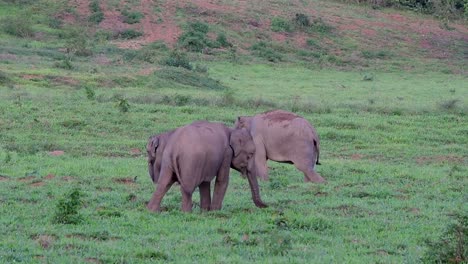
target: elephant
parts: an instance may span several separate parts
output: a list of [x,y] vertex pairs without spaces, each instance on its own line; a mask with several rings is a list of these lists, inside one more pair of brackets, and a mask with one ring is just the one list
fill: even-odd
[[290,112],[282,110],[272,110],[252,116],[242,116],[238,117],[235,123],[235,128],[238,129],[244,128],[248,130],[253,138],[256,150],[255,157],[257,176],[264,180],[268,180],[268,174],[267,159],[279,162],[294,164],[296,168],[304,173],[304,181],[308,182],[312,181],[318,183],[325,182],[325,179],[315,171],[315,165],[319,165],[320,141],[317,133],[315,129],[307,120],[300,116]]
[[148,156],[148,168],[149,174],[154,184],[158,182],[161,165],[162,155],[168,140],[174,131],[175,130],[170,131],[151,136],[148,140],[147,147],[146,145]]
[[[236,170],[248,178],[254,204],[260,208],[268,207],[261,199],[255,171],[255,163],[254,158],[255,148],[252,137],[246,129],[232,129],[221,123],[216,123],[205,121],[200,121],[178,128],[172,132],[166,144],[162,157],[160,174],[156,189],[147,207],[150,211],[159,212],[162,198],[175,182],[179,182],[182,195],[182,212],[192,212],[192,194],[198,186],[200,193],[200,206],[202,210],[220,210],[228,186],[230,167]],[[212,201],[211,198],[210,183],[216,177]]]

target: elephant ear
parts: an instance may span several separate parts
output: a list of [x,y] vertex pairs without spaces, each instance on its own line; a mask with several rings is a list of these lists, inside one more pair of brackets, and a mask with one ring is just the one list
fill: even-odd
[[238,117],[237,118],[237,119],[235,123],[235,128],[238,129],[244,128],[246,124],[245,125],[246,120],[245,122],[245,118],[244,116],[240,116]]
[[153,136],[149,138],[147,146],[147,151],[149,156],[154,159],[156,156],[156,150],[159,144],[159,137],[157,136]]
[[245,131],[239,129],[235,129],[237,130],[232,131],[230,139],[230,145],[234,152],[234,157],[238,156],[242,148],[245,143],[245,134],[244,136]]

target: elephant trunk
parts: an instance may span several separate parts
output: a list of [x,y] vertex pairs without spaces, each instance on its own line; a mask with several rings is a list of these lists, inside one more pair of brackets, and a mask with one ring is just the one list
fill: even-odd
[[251,190],[252,196],[253,201],[256,206],[260,208],[265,208],[268,206],[261,200],[258,183],[256,175],[252,173],[249,171],[247,171],[247,176]]
[[154,161],[148,161],[148,168],[149,174],[153,182],[154,183],[155,183],[154,166]]

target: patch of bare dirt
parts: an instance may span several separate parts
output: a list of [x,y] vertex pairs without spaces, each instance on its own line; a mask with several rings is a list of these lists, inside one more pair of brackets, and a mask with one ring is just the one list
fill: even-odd
[[77,86],[81,83],[79,81],[71,77],[63,76],[54,76],[49,78],[55,86],[56,85],[60,85],[73,86]]
[[135,182],[134,178],[128,177],[130,178],[117,178],[113,180],[115,182],[127,185],[131,185],[135,184]]
[[99,26],[104,29],[108,30],[114,33],[118,33],[130,28],[132,27],[130,25],[123,22],[123,17],[121,14],[121,12],[110,8],[107,3],[107,1],[100,1],[100,7],[104,15],[104,19],[100,22]]
[[70,176],[65,176],[61,177],[61,180],[64,181],[69,182],[74,180],[74,177]]
[[57,150],[49,152],[49,155],[54,156],[60,156],[65,154],[65,152],[61,150]]
[[85,258],[85,262],[90,263],[102,263],[99,259],[95,258]]
[[0,182],[3,181],[7,181],[10,179],[8,177],[4,176],[0,176]]
[[18,177],[18,181],[23,182],[27,182],[32,180],[36,178],[35,176],[27,176],[19,178]]
[[22,77],[22,78],[26,80],[42,80],[46,77],[44,75],[38,74],[25,74],[20,76]]
[[48,174],[48,175],[44,177],[44,179],[49,180],[53,179],[54,177],[55,179],[55,175],[53,174]]
[[32,183],[29,185],[32,187],[39,187],[45,185],[45,182],[41,181],[37,181]]
[[141,150],[137,148],[132,148],[131,150],[130,148],[130,153],[133,155],[137,155],[141,154]]
[[434,163],[464,163],[465,158],[461,156],[451,155],[440,155],[438,156],[423,156],[415,158],[417,164],[421,165],[425,164]]
[[32,238],[44,249],[47,249],[55,242],[56,238],[55,236],[51,235],[39,235]]
[[10,54],[6,53],[4,54],[0,54],[0,60],[16,60],[17,58],[17,56],[13,54]]
[[351,157],[352,160],[359,160],[363,159],[364,155],[355,153],[356,154],[352,154]]

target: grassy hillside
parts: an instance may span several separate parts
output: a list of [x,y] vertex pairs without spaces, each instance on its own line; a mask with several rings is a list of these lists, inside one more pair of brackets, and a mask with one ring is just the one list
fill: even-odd
[[[29,263],[146,263],[163,262],[186,263],[200,262],[317,263],[414,263],[441,262],[463,263],[466,259],[467,196],[468,94],[466,73],[467,29],[463,21],[449,22],[403,10],[383,9],[326,1],[184,1],[23,1],[0,1],[0,263],[24,262]],[[195,193],[193,214],[180,214],[181,197],[178,186],[174,186],[163,200],[164,213],[150,214],[145,207],[154,189],[147,172],[145,146],[148,136],[201,119],[232,124],[238,115],[251,115],[274,108],[281,108],[301,114],[316,127],[321,139],[321,165],[316,169],[329,182],[322,185],[303,183],[303,176],[290,165],[270,162],[270,182],[260,182],[262,198],[270,207],[263,210],[253,207],[247,181],[233,171],[222,211],[201,213],[198,207],[199,196]]]

